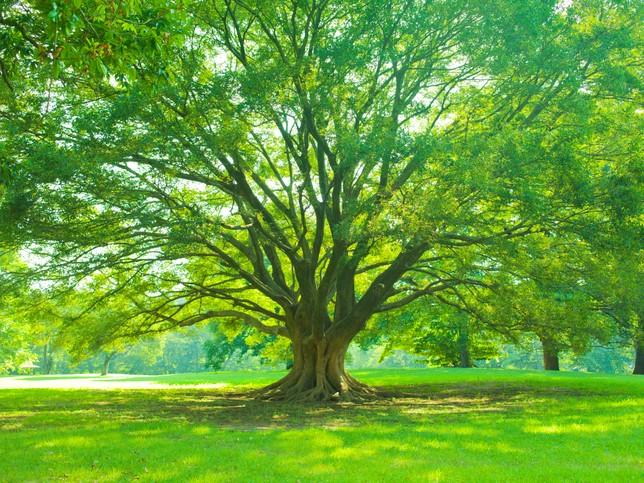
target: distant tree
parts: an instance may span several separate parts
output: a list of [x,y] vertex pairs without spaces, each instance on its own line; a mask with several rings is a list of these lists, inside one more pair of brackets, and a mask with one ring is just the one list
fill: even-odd
[[454,367],[473,367],[476,360],[487,360],[498,355],[502,339],[500,335],[490,330],[466,312],[436,301],[432,303],[427,300],[421,300],[398,311],[384,314],[376,318],[359,338],[365,348],[376,343],[386,347],[381,356],[381,360],[399,348],[417,356],[431,365]]
[[169,357],[165,353],[166,334],[153,337],[148,337],[140,339],[134,344],[128,347],[127,351],[119,355],[114,361],[112,365],[112,370],[119,373],[138,374],[165,374],[171,372],[171,368],[176,364],[168,364]]
[[110,364],[116,356],[118,352],[114,350],[103,350],[100,355],[102,359],[102,363],[100,375],[104,376],[108,375],[109,371]]
[[629,372],[632,361],[632,351],[620,345],[613,344],[604,347],[600,346],[594,347],[589,351],[584,354],[578,355],[573,354],[564,356],[564,362],[565,366],[573,370],[580,370],[592,372],[617,373],[625,373]]
[[452,313],[451,316],[444,317],[432,322],[425,322],[419,329],[411,348],[412,353],[422,355],[431,363],[435,365],[466,368],[475,366],[475,360],[486,360],[498,356],[498,339],[488,332],[480,332],[479,328],[475,327],[474,322],[467,314],[459,313]]
[[204,344],[206,356],[206,366],[215,370],[221,370],[227,362],[236,362],[247,356],[259,357],[262,362],[272,365],[290,363],[290,351],[273,335],[263,334],[251,328],[244,328],[241,332],[228,324],[228,331],[222,329],[221,325],[212,322],[209,326],[212,336]]
[[623,247],[624,231],[620,229],[621,241],[615,240],[609,245],[595,243],[592,247],[593,255],[587,262],[585,266],[585,277],[582,289],[594,302],[593,309],[611,323],[613,328],[612,339],[618,342],[623,346],[629,347],[634,354],[633,369],[633,374],[642,374],[644,370],[644,347],[642,346],[644,337],[644,308],[641,295],[641,284],[642,264],[641,249],[634,245]]
[[607,343],[615,336],[614,326],[608,318],[598,310],[594,297],[588,293],[589,261],[590,253],[587,246],[573,233],[556,235],[552,233],[535,236],[506,245],[502,251],[490,255],[485,261],[489,270],[485,280],[490,289],[459,291],[441,297],[445,303],[453,305],[469,313],[488,329],[498,332],[509,342],[520,342],[525,333],[533,334],[540,341],[544,370],[560,370],[559,356],[562,351],[571,351],[577,354],[584,354],[596,342]]
[[206,356],[206,367],[210,368],[216,371],[221,369],[226,361],[230,360],[233,356],[242,357],[248,350],[248,346],[244,343],[245,335],[244,330],[238,334],[230,341],[224,334],[216,330],[216,325],[213,331],[212,338],[206,341],[204,345]]
[[[29,326],[23,323],[16,317],[16,313],[21,305],[24,292],[19,291],[16,286],[16,290],[0,292],[0,374],[4,374],[11,371],[15,370],[21,363],[36,359],[36,355],[31,351],[29,341]],[[0,254],[0,266],[6,267],[13,270],[17,269],[18,259],[13,253]]]
[[623,96],[604,100],[595,119],[595,143],[588,146],[589,154],[603,161],[602,191],[597,198],[600,211],[587,223],[580,225],[576,231],[587,244],[592,255],[584,265],[583,276],[586,281],[584,289],[596,301],[596,309],[614,321],[619,336],[625,344],[632,347],[634,354],[633,374],[644,374],[644,299],[641,286],[644,263],[642,244],[644,237],[641,220],[643,209],[643,190],[644,174],[641,161],[642,141],[640,133],[644,130],[644,123],[641,114],[630,98]]
[[20,324],[8,317],[4,310],[0,310],[0,374],[6,374],[14,371],[23,363],[29,361],[36,361],[37,356],[29,342],[29,336],[28,331],[24,324]]
[[56,313],[54,304],[48,299],[48,295],[46,291],[29,290],[22,288],[0,297],[0,344],[5,346],[0,352],[4,352],[5,362],[0,357],[0,366],[4,362],[8,367],[15,368],[17,361],[24,362],[28,360],[38,364],[38,372],[49,375],[54,369],[61,347],[59,338],[60,328],[60,320]]

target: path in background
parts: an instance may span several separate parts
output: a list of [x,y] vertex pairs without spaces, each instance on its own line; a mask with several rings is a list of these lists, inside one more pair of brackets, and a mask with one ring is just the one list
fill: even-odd
[[152,380],[143,380],[147,376],[120,374],[112,374],[105,376],[83,374],[81,375],[39,376],[16,376],[0,377],[0,389],[24,389],[37,388],[42,389],[46,388],[69,389],[154,389],[191,387],[208,388],[223,388],[229,384],[223,383],[179,384],[167,384],[156,382]]
[[[406,386],[424,387],[431,392],[447,385],[469,388],[488,386],[502,387],[519,385],[550,390],[557,388],[568,390],[573,386],[581,390],[600,391],[620,391],[625,394],[633,391],[644,394],[644,378],[638,376],[564,371],[560,372],[498,369],[409,368],[403,369],[384,368],[380,369],[357,369],[351,371],[352,375],[365,383],[379,387]],[[94,374],[82,374],[19,376],[0,376],[0,389],[29,389],[33,388],[70,389],[145,389],[184,388],[221,389],[225,388],[246,389],[261,387],[276,381],[285,375],[285,371],[268,370],[264,371],[226,371],[153,375],[112,374],[105,376]]]

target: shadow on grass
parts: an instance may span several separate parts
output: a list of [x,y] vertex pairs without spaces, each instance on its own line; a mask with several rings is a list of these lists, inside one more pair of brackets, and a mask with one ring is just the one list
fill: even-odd
[[[406,419],[417,421],[432,418],[524,410],[527,402],[543,402],[549,400],[554,403],[561,397],[588,397],[594,394],[555,387],[549,388],[524,387],[519,385],[480,383],[476,385],[425,385],[378,387],[379,397],[371,401],[359,404],[347,403],[284,403],[254,399],[252,391],[200,389],[115,390],[110,391],[33,389],[19,402],[9,397],[0,398],[0,428],[9,418],[12,425],[29,416],[32,425],[40,420],[49,425],[59,422],[65,425],[71,415],[78,422],[89,422],[97,417],[121,421],[184,420],[191,422],[206,422],[225,429],[252,430],[304,427],[331,427],[358,425],[366,423],[384,423]],[[21,391],[5,391],[24,395]]]
[[115,390],[109,391],[73,390],[8,390],[0,394],[0,471],[10,481],[68,479],[75,481],[286,481],[473,481],[557,480],[582,481],[634,481],[641,468],[636,447],[641,431],[634,422],[642,399],[616,396],[606,397],[592,392],[504,383],[484,382],[476,384],[436,384],[378,387],[385,396],[365,404],[287,404],[254,400],[250,392],[204,389]]

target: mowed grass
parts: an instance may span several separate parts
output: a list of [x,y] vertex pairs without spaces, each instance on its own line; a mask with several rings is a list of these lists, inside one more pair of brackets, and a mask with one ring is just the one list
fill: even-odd
[[631,482],[644,480],[644,377],[492,370],[427,369],[353,371],[358,378],[382,389],[389,396],[367,404],[284,404],[252,400],[249,390],[278,378],[278,372],[197,374],[162,376],[141,376],[139,380],[170,384],[216,384],[218,388],[203,387],[126,390],[36,389],[0,390],[0,481],[280,481],[477,481],[608,481]]

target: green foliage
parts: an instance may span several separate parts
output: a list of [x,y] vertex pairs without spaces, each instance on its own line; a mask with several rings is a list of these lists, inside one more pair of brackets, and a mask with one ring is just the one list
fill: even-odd
[[[631,373],[633,369],[633,353],[632,348],[614,343],[608,346],[593,346],[589,351],[582,354],[577,354],[573,351],[563,350],[559,355],[562,371],[599,372],[613,374],[624,374]],[[505,344],[495,358],[485,361],[481,361],[478,365],[485,368],[525,369],[534,370],[543,369],[542,350],[542,343],[535,336],[522,338],[520,345]]]
[[476,334],[466,315],[447,317],[442,317],[435,321],[428,323],[418,331],[414,341],[413,352],[424,356],[431,365],[458,367],[472,367],[480,360],[485,360],[495,357],[498,353],[498,342],[487,334]]
[[249,347],[245,341],[247,335],[245,330],[235,335],[232,340],[225,335],[221,333],[216,325],[210,325],[212,336],[205,342],[206,362],[205,366],[216,371],[221,369],[227,361],[234,357],[238,359],[244,357],[249,350]]
[[421,300],[399,311],[380,315],[357,340],[363,348],[382,343],[385,348],[381,355],[381,361],[399,348],[417,356],[417,360],[424,361],[427,365],[454,367],[473,367],[478,362],[496,357],[499,353],[501,337],[465,312],[444,304],[431,303],[426,300]]
[[20,87],[16,85],[25,74],[36,75],[39,70],[45,72],[49,79],[71,81],[79,73],[100,80],[112,75],[122,80],[127,76],[136,76],[136,69],[162,74],[165,63],[170,61],[163,56],[184,41],[185,13],[186,6],[181,2],[131,0],[119,2],[65,0],[54,2],[37,0],[33,1],[3,1],[0,12],[0,36],[3,40],[0,55],[4,87],[13,90]]
[[[212,365],[237,348],[257,346],[276,362],[309,340],[338,339],[344,347],[366,326],[444,365],[455,363],[454,345],[467,334],[472,358],[491,356],[496,332],[511,342],[531,331],[559,348],[579,353],[620,333],[623,340],[641,342],[641,304],[637,284],[641,267],[641,87],[639,63],[641,6],[637,2],[528,0],[355,2],[171,1],[75,2],[4,2],[0,17],[0,250],[24,254],[27,266],[0,272],[0,293],[20,285],[53,298],[60,338],[78,356],[143,336],[213,320],[222,323],[221,347],[211,347]],[[452,315],[398,320],[399,334],[370,319],[376,314],[400,309],[423,296],[468,315],[467,328]],[[261,332],[268,342],[241,340]]]

